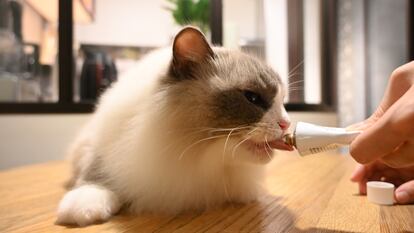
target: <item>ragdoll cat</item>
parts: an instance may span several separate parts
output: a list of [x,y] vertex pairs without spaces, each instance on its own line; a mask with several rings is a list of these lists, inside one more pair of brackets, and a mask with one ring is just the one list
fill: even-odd
[[86,225],[106,220],[123,206],[135,213],[148,212],[162,214],[175,214],[185,211],[204,210],[228,202],[246,203],[255,199],[259,193],[264,164],[272,159],[272,149],[291,150],[281,139],[289,125],[288,117],[283,105],[285,92],[279,76],[270,68],[258,60],[241,52],[210,47],[202,33],[193,27],[186,27],[179,32],[174,40],[172,48],[155,51],[143,58],[133,70],[124,76],[103,94],[95,114],[73,144],[71,151],[74,166],[73,189],[64,196],[58,208],[57,223],[66,224]]

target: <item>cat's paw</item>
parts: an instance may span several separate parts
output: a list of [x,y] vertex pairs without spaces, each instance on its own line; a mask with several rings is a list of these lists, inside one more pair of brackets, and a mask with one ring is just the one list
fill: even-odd
[[111,191],[101,186],[95,185],[83,185],[66,193],[60,203],[58,208],[56,224],[69,224],[73,225],[84,226],[99,222],[106,221],[109,217],[117,212],[121,206],[117,196]]

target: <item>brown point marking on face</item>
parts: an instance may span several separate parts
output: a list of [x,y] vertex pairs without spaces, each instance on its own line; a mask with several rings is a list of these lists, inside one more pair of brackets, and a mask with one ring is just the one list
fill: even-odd
[[[279,102],[275,97],[279,93],[281,81],[276,73],[272,71],[269,67],[252,57],[236,51],[217,50],[215,59],[208,62],[199,64],[192,72],[196,78],[189,79],[178,81],[173,77],[166,77],[166,79],[175,80],[167,84],[171,89],[175,100],[174,106],[178,107],[180,106],[186,109],[181,111],[190,113],[187,117],[199,119],[195,122],[203,123],[211,127],[235,127],[243,125],[251,125],[260,122],[263,117],[274,104],[283,104],[281,99]],[[264,104],[257,105],[250,102],[246,97],[246,91],[251,92],[258,95]]]
[[[162,87],[168,90],[170,100],[176,112],[185,113],[182,118],[186,125],[198,126],[201,124],[212,127],[235,127],[243,125],[250,125],[260,122],[264,115],[276,104],[283,104],[282,100],[279,101],[276,97],[281,90],[281,81],[278,75],[267,65],[255,58],[239,51],[232,51],[219,48],[210,49],[201,33],[190,28],[184,30],[176,37],[173,49],[173,57],[169,72],[162,80]],[[246,92],[257,94],[264,104],[254,104],[246,98]],[[194,39],[197,43],[188,43]]]
[[[252,57],[238,52],[232,52],[223,51],[215,53],[218,55],[214,62],[217,64],[217,76],[224,79],[228,83],[230,83],[231,88],[217,90],[213,95],[211,103],[214,118],[212,123],[219,127],[234,127],[242,125],[249,125],[260,122],[265,113],[275,104],[275,97],[280,90],[281,81],[276,73],[272,71],[269,67]],[[258,96],[261,100],[262,104],[255,104],[250,102],[246,97],[246,92],[252,93]],[[281,102],[276,104],[283,104]]]
[[212,109],[214,113],[214,124],[219,127],[235,127],[241,125],[248,124],[252,124],[260,121],[264,114],[264,110],[259,107],[255,106],[246,100],[242,90],[237,89],[231,89],[216,93],[213,98],[213,103],[215,104]]

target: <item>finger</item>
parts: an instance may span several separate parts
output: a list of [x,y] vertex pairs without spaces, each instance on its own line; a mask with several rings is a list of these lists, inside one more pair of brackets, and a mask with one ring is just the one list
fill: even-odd
[[366,186],[367,180],[364,180],[358,183],[359,189],[359,193],[365,195],[366,195]]
[[379,119],[383,116],[385,112],[389,107],[390,106],[384,107],[386,105],[384,99],[380,105],[370,117],[365,120],[361,122],[356,123],[346,127],[346,130],[349,131],[359,130],[362,131],[368,128],[372,125]]
[[365,121],[361,121],[363,122],[356,123],[346,127],[347,132],[348,131],[363,130],[368,127],[370,126],[367,126],[367,122]]
[[365,195],[366,193],[366,184],[367,182],[375,171],[375,164],[364,165],[358,164],[353,173],[351,176],[351,181],[354,182],[358,183],[358,186],[359,194]]
[[409,63],[404,65],[398,68],[392,73],[383,98],[380,105],[386,111],[390,107],[406,93],[409,88],[413,86],[412,79],[414,67],[414,62]]
[[378,162],[373,162],[375,163],[365,164],[367,165],[357,164],[357,165],[354,171],[351,175],[351,176],[350,180],[354,182],[360,182],[361,180],[368,179],[375,173],[377,172],[381,172],[383,170],[382,166],[387,166],[383,164]]
[[366,166],[360,164],[359,163],[353,172],[350,179],[353,182],[359,182],[363,180],[363,179],[366,175],[366,170],[367,172]]
[[368,176],[372,173],[372,166],[368,165],[357,164],[357,165],[354,171],[351,176],[351,181],[354,182],[358,183],[358,190],[359,194],[365,195],[367,192],[366,188],[366,184],[368,180]]
[[377,109],[369,118],[361,122],[353,124],[347,127],[346,128],[347,131],[354,131],[358,130],[359,131],[363,131],[368,128],[378,120],[384,113],[383,107],[381,106],[377,108]]
[[[407,111],[407,106],[403,103],[410,103],[414,94],[414,88],[413,83],[408,81],[407,77],[412,75],[412,70],[414,70],[414,63],[409,63],[393,72],[390,81],[383,99],[380,105],[373,115],[365,121],[372,122],[372,127],[364,128],[365,130],[351,145],[351,154],[359,163],[367,163],[393,151],[399,144],[400,138],[394,136],[399,134],[398,130],[389,126],[393,126],[391,119],[393,115],[399,116],[400,110]],[[396,127],[400,129],[410,130],[407,127]],[[397,109],[399,106],[401,109]]]
[[407,182],[398,187],[395,192],[395,197],[396,201],[400,204],[405,204],[414,203],[414,180]]
[[414,165],[414,144],[409,142],[400,146],[398,149],[391,153],[381,158],[382,161],[389,166],[393,168],[399,168],[408,167]]
[[395,112],[396,105],[394,105],[386,112],[382,118],[381,118],[370,127],[361,133],[351,144],[350,149],[350,153],[357,162],[364,164],[371,162],[388,154],[395,150],[401,143],[404,139],[399,130],[399,126],[391,120],[394,114],[399,114]]

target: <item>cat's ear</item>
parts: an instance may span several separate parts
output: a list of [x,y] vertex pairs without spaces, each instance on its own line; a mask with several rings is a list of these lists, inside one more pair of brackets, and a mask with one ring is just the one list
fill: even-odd
[[212,49],[209,45],[205,37],[201,31],[193,27],[188,26],[182,29],[176,36],[173,43],[173,52],[172,71],[175,76],[179,76],[181,78],[185,78],[182,76],[191,76],[191,72],[200,64],[210,59],[214,58],[214,53]]

